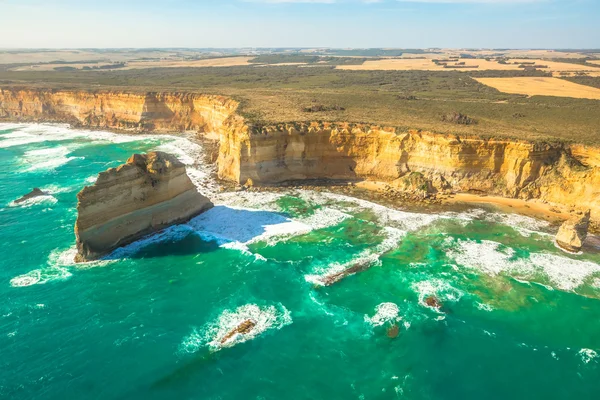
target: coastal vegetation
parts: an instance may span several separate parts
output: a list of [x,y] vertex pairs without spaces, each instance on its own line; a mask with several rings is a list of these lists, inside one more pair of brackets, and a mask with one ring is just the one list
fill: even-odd
[[[343,121],[376,124],[408,129],[412,128],[444,133],[471,134],[486,136],[522,138],[530,140],[555,140],[600,143],[598,116],[600,112],[600,101],[596,100],[543,96],[531,96],[504,93],[476,81],[469,72],[444,71],[344,71],[328,66],[311,68],[292,66],[249,67],[237,66],[216,68],[161,68],[101,71],[8,71],[6,67],[0,72],[0,84],[4,87],[37,87],[91,89],[111,89],[141,91],[184,91],[226,95],[241,102],[240,113],[255,123],[277,123],[295,121]],[[454,111],[465,114],[479,121],[477,125],[460,125],[443,123],[438,116]],[[501,72],[502,76],[519,77],[526,71],[480,71],[473,74],[488,76]],[[345,110],[325,109],[307,113],[302,110],[312,104],[337,105]],[[517,113],[524,114],[526,118],[512,118]]]

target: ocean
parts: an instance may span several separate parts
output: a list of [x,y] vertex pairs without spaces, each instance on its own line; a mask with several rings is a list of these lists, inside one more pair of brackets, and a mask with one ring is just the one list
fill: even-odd
[[[202,163],[202,147],[188,136],[130,135],[72,129],[65,125],[0,123],[0,399],[436,399],[600,399],[600,254],[565,254],[553,244],[554,227],[532,218],[480,208],[432,213],[409,212],[334,193],[292,189],[275,192],[221,192],[212,174],[214,166]],[[133,153],[159,149],[174,154],[188,165],[188,174],[216,207],[186,224],[175,226],[116,251],[101,261],[74,265],[76,194],[102,171],[121,164]],[[365,261],[372,267],[329,286],[323,286],[323,277]],[[251,334],[222,343],[227,333],[249,318],[257,323]],[[38,186],[49,194],[18,204],[14,201]],[[427,304],[432,295],[442,304],[442,310]]]

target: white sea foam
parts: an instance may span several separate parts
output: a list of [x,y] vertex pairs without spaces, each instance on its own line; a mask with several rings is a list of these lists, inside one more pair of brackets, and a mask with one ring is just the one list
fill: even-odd
[[232,207],[251,209],[259,209],[265,211],[279,212],[280,208],[276,203],[276,201],[287,195],[283,193],[267,192],[246,192],[228,192],[220,193],[214,196],[213,203],[220,205],[226,205]]
[[545,253],[533,253],[527,258],[517,258],[516,253],[512,248],[505,248],[499,243],[491,241],[483,241],[479,242],[468,240],[453,241],[451,238],[447,243],[450,248],[447,252],[447,256],[454,259],[458,264],[468,268],[474,268],[490,275],[496,275],[502,273],[513,274],[522,279],[534,280],[537,274],[544,274],[555,287],[564,290],[572,290],[582,285],[586,279],[600,272],[600,265],[587,261],[582,261]]
[[[246,304],[232,311],[226,310],[213,322],[200,329],[194,329],[191,335],[185,338],[180,347],[180,351],[187,353],[194,353],[203,347],[207,347],[212,351],[218,351],[224,348],[231,347],[244,342],[251,340],[261,335],[268,330],[275,329],[277,330],[292,323],[291,313],[281,304],[270,306],[261,307],[255,304]],[[236,334],[224,341],[227,335],[243,323],[249,320],[253,321],[256,325],[246,334]]]
[[218,193],[219,187],[216,181],[212,178],[216,171],[216,164],[206,164],[202,162],[204,155],[202,146],[192,140],[192,136],[188,134],[183,136],[162,136],[169,140],[155,148],[155,150],[166,152],[175,156],[186,165],[186,170],[187,174],[200,192],[212,198]]
[[304,200],[319,204],[334,202],[340,202],[344,204],[343,206],[332,205],[332,207],[337,207],[346,213],[359,211],[362,209],[367,209],[373,212],[380,224],[409,232],[418,230],[445,216],[434,214],[428,214],[414,213],[397,210],[380,205],[369,201],[343,195],[324,192],[316,192],[304,190],[299,190],[298,193]]
[[50,195],[41,195],[43,196],[38,196],[31,198],[19,203],[16,202],[16,200],[9,203],[7,207],[20,207],[27,208],[38,205],[49,205],[56,204],[58,201],[54,196]]
[[64,193],[68,193],[79,189],[79,187],[77,186],[68,186],[64,187],[56,185],[48,185],[40,187],[40,189],[44,192],[48,193],[51,195],[61,194]]
[[452,286],[448,281],[441,279],[433,279],[416,282],[411,285],[412,289],[418,294],[419,302],[425,306],[425,299],[430,296],[435,296],[442,302],[457,302],[464,296],[464,292]]
[[487,220],[509,226],[518,231],[523,236],[528,237],[535,233],[536,234],[549,235],[543,231],[546,230],[550,227],[550,223],[548,221],[536,219],[534,218],[517,214],[491,213],[485,213],[485,219]]
[[[73,246],[67,249],[55,249],[50,254],[47,262],[48,266],[43,268],[37,269],[11,279],[10,284],[14,287],[22,287],[48,283],[49,281],[65,280],[71,277],[73,268],[82,269],[101,266],[114,262],[112,259],[106,260],[100,260],[82,263],[75,263],[75,257],[77,253],[76,247]],[[44,305],[38,305],[40,308]]]
[[116,261],[112,259],[102,259],[93,261],[77,263],[75,261],[75,257],[77,254],[77,250],[75,246],[73,246],[67,249],[56,249],[51,252],[48,258],[48,265],[52,267],[65,267],[70,269],[74,268],[81,269],[86,269],[96,267],[100,267],[108,265]]
[[30,172],[33,171],[52,171],[59,167],[68,163],[73,160],[79,159],[83,159],[83,157],[71,157],[67,156],[73,151],[74,146],[57,146],[48,148],[26,151],[21,160],[21,163],[27,166],[26,171]]
[[581,359],[584,364],[588,364],[589,362],[594,360],[598,358],[598,353],[595,351],[590,349],[584,348],[578,352],[578,354],[581,358]]
[[72,275],[66,268],[56,267],[49,267],[47,268],[37,269],[11,279],[10,284],[14,287],[23,287],[47,283],[51,281],[60,280],[65,280],[71,277]]
[[351,260],[344,263],[334,263],[324,266],[316,266],[314,270],[316,274],[309,274],[305,275],[305,280],[310,283],[322,286],[327,277],[345,270],[359,263],[370,263],[375,265],[380,263],[380,257],[386,253],[396,248],[401,239],[406,235],[406,232],[395,228],[388,227],[384,227],[386,238],[382,242],[370,249],[364,250]]
[[177,138],[177,136],[163,135],[134,134],[114,133],[106,131],[96,131],[76,129],[71,128],[68,124],[0,124],[0,130],[7,129],[14,129],[14,131],[6,134],[0,135],[0,148],[5,148],[40,143],[48,141],[55,142],[67,141],[81,139],[89,139],[91,143],[101,143],[105,142],[116,143],[125,143],[137,141],[158,141],[167,138]]
[[484,311],[490,312],[494,310],[494,308],[490,305],[489,304],[481,303],[477,302],[476,304],[478,309]]
[[375,314],[371,317],[365,314],[365,321],[369,323],[374,327],[381,326],[389,322],[398,322],[402,319],[399,315],[399,307],[394,303],[388,302],[386,303],[382,303],[377,306],[375,310]]

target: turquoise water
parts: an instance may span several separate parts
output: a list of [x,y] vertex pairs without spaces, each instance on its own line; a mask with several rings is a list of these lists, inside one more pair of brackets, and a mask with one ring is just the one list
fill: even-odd
[[[63,125],[0,125],[0,399],[194,399],[596,399],[600,396],[600,257],[594,254],[568,255],[555,248],[551,235],[553,228],[540,221],[478,209],[436,214],[407,213],[340,195],[295,190],[288,193],[218,193],[217,185],[206,178],[211,167],[193,163],[202,150],[184,137],[128,136],[71,130]],[[190,175],[215,202],[216,208],[190,222],[121,249],[100,262],[73,265],[76,193],[101,171],[125,161],[131,153],[158,148],[174,152],[187,164]],[[373,262],[372,268],[327,287],[320,286],[322,277],[348,267],[363,259]],[[251,335],[220,344],[224,335],[249,317],[258,323]],[[17,206],[13,202],[36,186],[50,195]],[[443,303],[444,313],[426,306],[423,300],[433,294]],[[397,338],[387,337],[392,324],[400,327]]]

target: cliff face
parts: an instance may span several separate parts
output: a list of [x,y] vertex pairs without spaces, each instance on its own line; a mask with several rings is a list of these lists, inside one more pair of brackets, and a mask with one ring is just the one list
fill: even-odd
[[182,93],[131,93],[111,91],[77,91],[0,89],[0,118],[27,121],[60,121],[88,127],[138,131],[168,132],[193,130],[220,141],[218,168],[220,178],[245,184],[250,178],[254,184],[275,184],[291,180],[324,179],[354,180],[365,179],[393,182],[412,172],[420,172],[430,179],[436,190],[451,189],[455,191],[479,190],[486,193],[519,198],[537,198],[548,202],[591,209],[593,222],[600,222],[600,149],[581,145],[531,143],[526,141],[490,140],[474,137],[461,137],[416,131],[398,132],[394,129],[348,124],[285,124],[257,129],[236,114],[238,103],[225,97]]
[[211,133],[219,132],[223,124],[237,109],[238,103],[225,97],[182,93],[131,93],[112,91],[98,91],[92,92],[84,91],[54,90],[0,89],[0,118],[37,122],[67,122],[78,126],[133,131],[178,132],[188,130]]
[[222,134],[219,164],[219,177],[243,183],[250,179],[255,184],[271,184],[294,180],[320,179],[359,180],[365,179],[392,182],[412,172],[420,172],[430,179],[437,190],[450,189],[457,191],[475,190],[490,194],[527,199],[534,198],[567,206],[591,208],[593,219],[600,220],[600,151],[595,148],[558,144],[532,143],[524,141],[492,140],[472,137],[460,138],[456,136],[414,131],[396,133],[394,129],[344,124],[297,124],[268,127],[258,130],[242,126],[233,126]]
[[121,246],[132,242],[148,234],[162,229],[170,225],[184,222],[212,207],[212,203],[198,192],[186,173],[185,166],[174,157],[163,152],[152,152],[145,155],[134,154],[124,165],[100,173],[95,184],[84,188],[78,195],[78,216],[75,227],[78,253],[76,258],[77,262],[94,260]]

